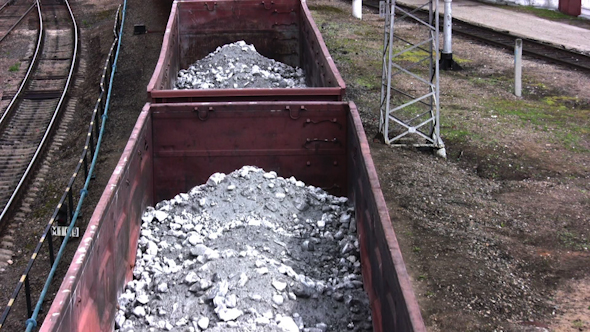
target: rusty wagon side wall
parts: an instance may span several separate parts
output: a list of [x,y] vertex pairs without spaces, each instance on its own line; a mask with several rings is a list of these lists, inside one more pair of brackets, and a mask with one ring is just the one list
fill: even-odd
[[390,221],[357,109],[353,103],[333,102],[250,102],[240,103],[147,104],[140,116],[127,146],[92,217],[72,263],[40,331],[112,331],[118,296],[132,275],[142,211],[148,206],[202,183],[214,172],[230,172],[246,164],[256,165],[268,171],[273,170],[283,177],[294,176],[310,184],[324,188],[336,195],[346,195],[355,203],[365,288],[371,300],[375,332],[406,331],[425,331]]
[[[198,0],[173,3],[158,63],[147,88],[149,100],[153,103],[190,102],[205,101],[278,100],[315,100],[340,101],[344,94],[345,86],[304,1],[298,0],[275,0],[271,1],[251,0],[238,1],[228,0],[209,1]],[[255,46],[259,53],[275,60],[303,68],[306,73],[308,88],[230,89],[210,89],[202,90],[192,89],[174,90],[173,87],[178,71],[203,58],[218,47],[241,39]]]
[[369,147],[359,114],[355,109],[351,110],[348,121],[350,128],[348,138],[348,197],[354,202],[360,248],[364,289],[368,293],[371,303],[373,326],[375,332],[405,331],[426,331],[416,299],[405,266],[379,182],[377,173],[371,156]]
[[209,176],[215,172],[229,173],[245,165],[255,165],[268,171],[273,170],[280,175],[289,176],[293,175],[304,182],[328,189],[333,194],[345,196],[347,185],[346,141],[347,137],[347,109],[339,102],[277,102],[221,103],[194,104],[153,104],[152,109],[154,133],[174,133],[174,135],[155,135],[153,139],[155,200],[169,199],[181,192],[186,192],[192,187],[206,182]]
[[141,216],[146,207],[153,204],[153,163],[151,149],[152,126],[147,104],[142,111],[123,153],[93,213],[64,279],[40,330],[45,331],[112,331],[117,304],[117,298],[126,282],[132,278],[132,269],[135,263],[136,248],[141,224]]

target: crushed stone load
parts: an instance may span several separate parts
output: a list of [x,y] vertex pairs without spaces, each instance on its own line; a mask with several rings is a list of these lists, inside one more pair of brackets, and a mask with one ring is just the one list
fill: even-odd
[[306,87],[303,69],[292,67],[286,64],[265,57],[258,53],[253,45],[247,44],[243,41],[238,41],[218,48],[204,58],[197,61],[188,68],[180,70],[175,85],[175,89],[209,89],[264,88],[302,88]]
[[147,209],[143,216],[134,276],[119,298],[119,308],[116,318],[116,331],[274,331],[281,332],[372,331],[369,300],[363,289],[354,211],[346,198],[335,197],[318,188],[308,186],[292,177],[287,179],[253,166],[245,166],[227,175],[215,172],[205,184]]

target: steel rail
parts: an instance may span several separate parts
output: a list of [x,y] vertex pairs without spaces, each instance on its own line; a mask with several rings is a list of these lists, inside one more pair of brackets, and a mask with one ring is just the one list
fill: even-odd
[[[39,5],[39,0],[36,0],[35,3],[36,3],[39,21],[39,30],[36,47],[34,54],[29,64],[29,66],[24,78],[20,85],[18,90],[14,95],[2,116],[0,119],[0,130],[4,126],[19,98],[29,81],[32,73],[37,64],[38,60],[39,54],[43,45],[44,32],[42,15],[40,6]],[[2,219],[3,213],[0,217],[0,226]]]
[[[565,49],[528,38],[516,36],[508,33],[487,28],[459,20],[453,20],[453,31],[461,35],[493,45],[500,47],[509,49],[510,51],[514,51],[514,41],[517,39],[523,39],[523,53],[544,60],[553,62],[573,68],[585,71],[590,72],[590,57],[581,53]],[[487,34],[493,37],[485,36]],[[469,30],[476,30],[474,32]]]
[[11,5],[11,3],[15,0],[9,0],[5,2],[0,8],[0,12],[10,5]]
[[[77,62],[79,37],[78,36],[78,28],[68,1],[66,0],[65,3],[72,19],[74,31],[74,47],[72,59],[68,75],[65,86],[45,132],[30,162],[18,183],[10,198],[6,204],[0,215],[0,227],[5,223],[5,219],[21,191],[33,170],[40,158],[41,153],[45,147],[49,137],[53,132],[55,123],[65,99],[71,83]],[[36,0],[40,23],[40,32],[34,57],[30,64],[26,75],[17,92],[0,120],[0,129],[5,125],[8,117],[13,111],[14,105],[16,105],[31,77],[31,74],[38,63],[40,50],[43,46],[44,32],[43,21],[40,1]]]
[[[29,14],[29,13],[37,4],[35,1],[27,10],[17,21],[16,23],[11,26],[8,30],[5,35],[0,38],[0,42],[2,42],[10,33],[14,28],[16,28],[24,18],[25,16]],[[1,7],[4,8],[4,7],[5,6]]]
[[[105,131],[106,121],[108,117],[108,111],[114,77],[114,73],[116,70],[118,58],[121,46],[121,34],[125,20],[126,0],[124,0],[123,8],[119,33],[116,40],[117,46],[112,65],[112,72],[109,79],[109,85],[105,103],[101,126],[94,153],[90,167],[83,188],[80,192],[80,197],[66,234],[51,269],[33,313],[26,322],[26,332],[30,332],[33,328],[37,326],[37,318],[50,286],[62,256],[65,251],[66,246],[71,235],[77,219],[79,216],[84,200],[88,193],[88,189],[97,162],[102,139]],[[101,80],[101,88],[104,88],[105,80]],[[69,8],[68,0],[64,0],[68,5]],[[91,123],[90,128],[94,125]]]
[[[590,72],[590,56],[571,50],[561,48],[557,46],[537,41],[529,38],[516,36],[506,32],[496,30],[453,18],[453,33],[465,36],[493,46],[505,48],[513,52],[514,48],[514,41],[518,38],[523,39],[523,54],[547,61],[553,62],[568,67]],[[397,4],[396,6],[404,9],[417,11],[415,15],[426,14],[422,9]],[[363,4],[368,7],[378,10],[380,5],[371,1],[365,1]]]
[[[4,224],[4,220],[23,186],[38,161],[41,154],[50,136],[53,132],[57,119],[64,102],[71,83],[77,62],[79,38],[78,33],[78,27],[68,2],[65,3],[68,9],[69,14],[72,20],[74,45],[71,62],[65,85],[46,130],[28,166],[20,180],[10,199],[6,205],[0,216],[0,225]],[[39,38],[33,61],[31,61],[26,77],[18,91],[13,98],[9,107],[16,105],[16,102],[23,92],[32,71],[39,59],[39,49],[43,46],[42,38]],[[0,328],[2,327],[22,286],[23,281],[29,294],[29,286],[28,271],[21,278],[11,298],[0,319]],[[37,5],[40,23],[40,35],[44,34],[43,22],[39,0],[37,0]],[[8,117],[8,108],[4,115],[0,121],[5,122]],[[30,296],[28,293],[27,300],[27,304],[30,308]],[[28,270],[32,267],[31,262],[28,265]],[[37,258],[37,251],[32,255]],[[43,235],[43,240],[46,236],[47,235]]]
[[[93,159],[98,150],[96,136],[99,136],[99,122],[104,116],[104,111],[107,107],[105,103],[107,91],[111,89],[111,78],[114,74],[115,57],[117,58],[119,49],[117,48],[122,30],[123,12],[121,4],[117,11],[113,31],[114,39],[104,65],[99,87],[100,92],[93,110],[89,125],[85,143],[80,159],[66,188],[49,221],[46,225],[23,273],[16,286],[8,303],[5,308],[0,320],[0,329],[4,325],[11,310],[24,285],[27,292],[27,304],[30,308],[30,294],[27,289],[29,274],[40,253],[46,239],[48,243],[49,258],[51,266],[55,262],[51,229],[55,221],[62,218],[66,221],[71,218],[75,210],[73,193],[76,180],[83,176],[86,178],[90,175],[88,168],[88,156]],[[29,309],[30,313],[31,314],[33,310]]]

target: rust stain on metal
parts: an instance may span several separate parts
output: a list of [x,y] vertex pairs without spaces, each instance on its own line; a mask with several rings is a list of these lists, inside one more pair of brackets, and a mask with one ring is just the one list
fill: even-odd
[[[175,2],[172,8],[158,63],[147,89],[150,102],[157,103],[215,101],[258,101],[293,100],[311,101],[316,100],[341,101],[345,92],[345,85],[329,53],[305,3],[295,0],[278,0],[270,3],[248,0],[241,1],[223,0],[212,5],[206,1]],[[200,90],[173,90],[176,73],[181,69],[206,56],[218,47],[241,39],[254,45],[259,52],[265,56],[290,65],[301,67],[306,73],[309,88],[279,89],[232,89]]]
[[[90,221],[74,260],[82,263],[71,266],[40,331],[68,331],[79,330],[106,331],[112,328],[118,296],[132,276],[142,213],[146,206],[175,195],[203,182],[214,172],[229,172],[246,164],[258,165],[285,177],[294,176],[310,184],[323,187],[335,195],[346,195],[355,203],[364,282],[371,301],[374,330],[379,332],[400,331],[425,331],[425,329],[381,191],[363,128],[355,105],[341,102],[305,102],[306,116],[293,121],[288,112],[276,112],[286,106],[299,107],[303,103],[249,102],[245,103],[169,104],[147,105],[143,110],[118,166],[122,171],[112,175],[108,185],[117,189],[105,191]],[[343,146],[322,146],[312,151],[301,148],[306,137],[337,137]],[[194,107],[214,106],[215,111],[206,122],[200,121]],[[147,146],[153,147],[141,157],[132,152]],[[317,122],[317,126],[304,126],[307,119]],[[333,118],[344,126],[333,126]],[[120,185],[129,178],[130,186]]]

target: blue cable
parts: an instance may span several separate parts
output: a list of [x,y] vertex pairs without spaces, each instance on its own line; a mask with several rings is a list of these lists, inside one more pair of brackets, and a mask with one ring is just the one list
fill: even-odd
[[35,327],[37,326],[37,321],[35,319],[31,318],[27,319],[26,323],[28,324],[32,324],[34,328]]
[[81,195],[75,212],[61,246],[45,284],[39,299],[31,316],[27,321],[26,332],[31,332],[33,328],[37,326],[36,318],[37,318],[40,310],[50,286],[52,280],[64,251],[70,237],[79,214],[84,200],[88,193],[88,188],[97,160],[104,131],[109,107],[115,70],[118,59],[121,44],[123,28],[125,19],[127,0],[124,0],[118,43],[114,62],[112,66],[113,70],[113,75],[111,75],[105,106],[105,110],[103,116],[103,120],[97,141],[96,148],[86,181],[85,180],[84,188],[80,191]]

